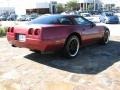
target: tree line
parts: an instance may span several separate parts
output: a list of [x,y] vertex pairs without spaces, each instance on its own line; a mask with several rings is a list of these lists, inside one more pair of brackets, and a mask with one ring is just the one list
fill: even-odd
[[[57,6],[57,12],[60,13],[64,11],[70,11],[79,10],[80,8],[80,6],[78,0],[70,0],[65,4],[58,3]],[[89,5],[88,8],[88,10],[93,10],[94,5],[93,7],[93,5]]]

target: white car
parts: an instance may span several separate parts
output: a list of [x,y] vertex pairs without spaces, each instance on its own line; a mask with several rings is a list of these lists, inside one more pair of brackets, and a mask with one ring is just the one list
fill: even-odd
[[95,16],[93,16],[89,13],[81,13],[80,15],[84,17],[90,21],[95,22],[100,22],[99,17]]

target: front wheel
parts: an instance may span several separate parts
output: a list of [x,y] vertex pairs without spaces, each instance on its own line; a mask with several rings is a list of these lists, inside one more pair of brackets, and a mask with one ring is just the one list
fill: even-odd
[[104,35],[101,41],[101,44],[105,44],[104,45],[108,43],[109,42],[110,32],[109,30],[105,30]]
[[74,58],[76,55],[77,57],[77,55],[79,51],[80,46],[80,42],[78,37],[74,35],[73,35],[69,37],[65,44],[64,48],[63,52],[64,50],[64,56],[68,57],[69,58]]

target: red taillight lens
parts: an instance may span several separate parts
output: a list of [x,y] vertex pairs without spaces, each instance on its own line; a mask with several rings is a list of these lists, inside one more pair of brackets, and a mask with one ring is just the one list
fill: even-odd
[[12,27],[11,30],[12,34],[14,31],[14,27]]
[[39,35],[40,33],[40,29],[35,29],[34,34],[35,35]]
[[7,32],[10,32],[10,28],[9,26]]
[[32,35],[33,34],[33,30],[35,29],[31,28],[28,30],[28,34]]
[[9,32],[13,33],[14,31],[14,27],[8,27],[7,33],[8,32]]

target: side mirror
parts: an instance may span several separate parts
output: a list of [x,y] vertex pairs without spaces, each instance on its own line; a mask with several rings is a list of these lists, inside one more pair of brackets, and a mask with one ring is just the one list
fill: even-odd
[[92,28],[96,26],[96,24],[92,22],[91,23],[90,25]]

